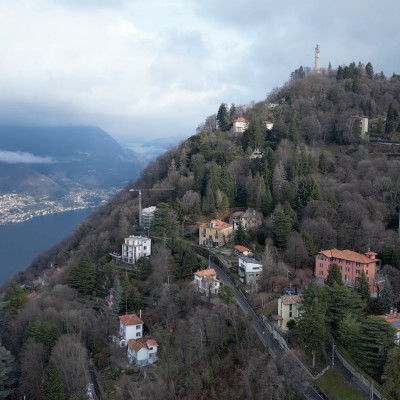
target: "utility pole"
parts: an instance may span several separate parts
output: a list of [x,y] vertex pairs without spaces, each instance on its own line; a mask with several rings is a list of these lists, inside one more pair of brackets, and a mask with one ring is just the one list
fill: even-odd
[[141,204],[141,197],[142,191],[168,191],[173,190],[175,189],[170,187],[168,188],[159,188],[141,189],[129,189],[130,192],[138,192],[139,194],[139,226],[141,226],[141,213],[142,209]]

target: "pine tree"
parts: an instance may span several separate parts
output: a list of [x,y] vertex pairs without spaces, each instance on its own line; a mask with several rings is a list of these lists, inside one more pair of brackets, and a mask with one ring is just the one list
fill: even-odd
[[395,111],[392,104],[391,102],[388,108],[386,119],[385,129],[385,133],[389,134],[393,132],[394,131],[394,127]]
[[222,103],[219,108],[217,115],[217,119],[219,128],[221,131],[225,131],[229,130],[230,126],[230,121],[228,113],[226,104],[224,103]]
[[302,209],[307,205],[310,200],[320,200],[321,198],[319,188],[317,183],[313,177],[307,177],[300,181],[294,201],[295,207],[298,209]]
[[14,356],[4,347],[0,345],[0,399],[7,399],[11,398],[10,396],[14,393],[16,386],[18,378],[17,379],[18,366]]
[[359,294],[362,300],[366,302],[368,302],[370,298],[369,285],[368,281],[367,281],[365,273],[363,269],[359,278],[356,282],[355,288],[356,290]]
[[196,223],[199,219],[201,214],[201,210],[199,202],[196,199],[190,209],[191,219],[192,224],[193,223]]
[[96,268],[90,259],[89,255],[85,255],[81,257],[79,264],[71,268],[70,274],[68,280],[68,284],[79,292],[82,293],[89,293],[94,290],[96,281]]
[[393,305],[394,301],[393,294],[393,290],[391,285],[387,277],[386,276],[383,288],[379,293],[378,299],[377,302],[377,307],[378,311],[382,314],[389,313],[390,309]]
[[355,346],[354,359],[363,370],[376,379],[380,378],[390,350],[394,345],[395,333],[395,329],[385,320],[376,316],[369,316],[361,321],[361,331],[357,341],[357,346]]
[[380,116],[377,123],[377,128],[376,128],[378,133],[384,133],[385,129],[382,118]]
[[286,240],[292,229],[292,221],[290,216],[286,215],[283,209],[279,209],[274,213],[272,225],[272,231],[275,242],[277,246],[283,248],[286,244]]
[[55,362],[50,358],[46,371],[42,387],[43,391],[43,400],[64,400],[64,387],[59,371]]
[[14,281],[8,288],[3,301],[8,302],[7,307],[11,312],[15,313],[27,303],[28,301],[27,293]]
[[240,221],[235,232],[235,243],[238,245],[244,245],[245,243],[245,231]]
[[301,236],[306,248],[309,257],[314,257],[317,251],[316,247],[313,240],[311,236],[307,231],[303,230],[302,232],[301,230]]
[[387,393],[395,399],[400,399],[400,346],[395,346],[390,352],[386,363],[384,367],[384,373],[382,379],[384,380],[383,389]]
[[368,77],[371,78],[373,77],[374,73],[373,67],[371,63],[369,62],[368,62],[365,67],[365,71]]
[[339,285],[343,285],[342,276],[342,274],[340,270],[338,265],[334,263],[330,267],[328,272],[328,276],[325,282],[326,285],[330,286],[334,286],[335,284]]

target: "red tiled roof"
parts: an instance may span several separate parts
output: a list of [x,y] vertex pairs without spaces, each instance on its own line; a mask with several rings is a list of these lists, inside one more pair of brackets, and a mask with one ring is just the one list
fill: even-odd
[[155,340],[151,339],[146,340],[145,338],[140,338],[142,339],[133,339],[129,340],[127,344],[128,344],[129,348],[137,352],[141,349],[143,348],[147,348],[150,346],[158,346],[158,344]]
[[214,269],[206,269],[204,270],[195,272],[194,274],[200,277],[209,277],[211,275],[216,275],[216,273]]
[[158,346],[158,344],[155,340],[151,339],[147,341],[147,344],[151,346]]
[[211,222],[211,227],[214,229],[222,229],[229,228],[229,227],[233,228],[233,226],[232,225],[220,220],[211,220],[210,223],[206,223],[199,226],[202,227],[208,227]]
[[247,120],[245,118],[241,117],[240,117],[234,122],[247,122]]
[[240,252],[242,253],[246,251],[248,252],[252,251],[251,250],[243,246],[239,245],[235,245],[234,248]]
[[332,250],[328,250],[320,251],[319,254],[323,254],[325,256],[329,258],[335,258],[347,260],[366,264],[371,263],[376,263],[377,259],[371,259],[367,256],[350,250],[344,250],[330,249]]
[[388,314],[386,315],[381,315],[377,316],[379,317],[386,320],[388,322],[398,331],[400,331],[400,327],[398,326],[393,325],[394,322],[400,322],[400,313],[395,319],[394,314]]
[[122,323],[126,326],[143,324],[143,322],[137,315],[133,314],[129,315],[120,316],[119,318]]

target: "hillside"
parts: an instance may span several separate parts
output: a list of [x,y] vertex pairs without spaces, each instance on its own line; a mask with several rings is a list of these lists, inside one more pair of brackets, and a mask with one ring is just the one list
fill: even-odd
[[[229,107],[224,103],[198,127],[197,133],[149,164],[135,182],[129,184],[110,201],[91,214],[74,233],[36,259],[19,279],[24,282],[45,271],[48,285],[41,290],[40,300],[17,306],[16,314],[9,308],[5,315],[4,344],[20,360],[25,390],[40,398],[42,388],[34,385],[36,374],[42,376],[49,371],[48,357],[59,362],[71,346],[79,356],[79,362],[70,357],[65,365],[57,364],[66,392],[71,397],[85,387],[84,379],[71,384],[70,370],[88,371],[88,348],[94,355],[96,371],[101,377],[107,399],[154,398],[216,398],[303,398],[306,381],[297,368],[287,360],[275,360],[263,349],[236,306],[226,299],[202,299],[190,283],[194,271],[205,266],[204,260],[198,257],[187,241],[197,242],[199,223],[215,218],[225,219],[234,210],[251,207],[263,214],[260,228],[239,233],[235,240],[251,249],[264,266],[259,296],[248,296],[253,306],[268,314],[287,284],[299,291],[305,283],[303,317],[294,323],[289,338],[314,373],[330,362],[324,344],[329,332],[363,369],[391,391],[383,372],[393,346],[393,333],[376,314],[388,311],[388,305],[400,301],[400,262],[398,227],[400,192],[400,163],[398,156],[400,97],[400,78],[396,75],[388,79],[382,74],[374,74],[372,65],[353,64],[316,73],[302,67],[292,73],[289,81],[261,102]],[[382,291],[392,289],[390,300],[384,304],[357,285],[353,292],[343,286],[340,278],[322,288],[310,282],[317,251],[331,248],[348,249],[364,253],[371,249],[379,254],[386,279]],[[111,290],[121,295],[117,314],[143,311],[148,329],[160,345],[160,359],[152,379],[146,379],[138,372],[127,372],[118,365],[110,337],[118,329],[115,316],[102,307],[103,299]],[[144,234],[137,226],[138,198],[129,188],[168,188],[173,191],[143,191],[142,207],[158,205],[159,211],[149,230],[154,243],[153,257],[140,264],[138,270],[119,270],[109,256],[110,251],[120,253],[122,240],[130,234]],[[45,340],[34,332],[37,325],[56,332],[53,342]],[[235,121],[242,116],[249,124],[241,131],[235,131]],[[42,362],[35,372],[30,367],[35,355],[40,355]],[[367,116],[369,123],[369,134],[363,133],[361,122]],[[233,246],[231,242],[224,249],[229,255]],[[77,269],[82,275],[82,282],[76,280]],[[271,301],[264,309],[264,298]],[[317,356],[317,367],[310,366]],[[56,156],[38,152],[42,156]]]

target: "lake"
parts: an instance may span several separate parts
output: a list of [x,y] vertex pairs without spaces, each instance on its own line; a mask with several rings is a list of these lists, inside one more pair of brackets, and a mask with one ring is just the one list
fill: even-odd
[[94,210],[92,209],[77,210],[37,217],[21,223],[4,225],[0,226],[0,285],[2,284],[18,272],[24,270],[29,266],[32,259],[48,248],[57,243],[71,232],[88,215]]

